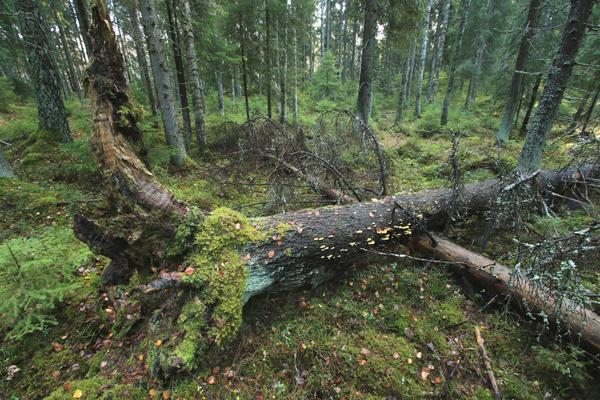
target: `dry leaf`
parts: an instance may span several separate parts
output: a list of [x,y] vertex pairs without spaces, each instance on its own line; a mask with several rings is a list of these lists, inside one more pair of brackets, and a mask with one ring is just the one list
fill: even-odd
[[399,359],[400,357],[399,352],[398,354],[397,352],[393,354],[393,358],[395,359]]
[[196,270],[192,267],[187,267],[184,272],[187,275],[192,275],[195,271]]
[[442,382],[442,380],[440,376],[436,376],[433,381],[434,384],[436,385],[440,385]]
[[368,349],[364,348],[361,349],[361,355],[362,353],[365,357],[366,356],[370,355],[370,351]]
[[160,347],[162,344],[162,340],[158,339],[157,341],[156,339],[155,345],[156,347]]
[[213,375],[212,375],[207,379],[207,383],[210,385],[214,385],[216,382],[216,377]]
[[156,398],[158,396],[158,392],[154,389],[150,389],[148,393],[148,395],[152,398]]
[[367,364],[367,360],[366,359],[363,359],[359,360],[359,365],[361,366],[365,366]]
[[76,399],[78,399],[82,397],[83,396],[83,392],[81,390],[77,389],[78,390],[75,390],[72,397]]
[[63,345],[57,342],[53,342],[52,345],[53,349],[55,352],[59,352],[63,350]]
[[421,353],[420,351],[416,353],[416,357],[417,359],[421,359],[422,357],[422,351]]
[[421,376],[422,380],[427,380],[428,377],[430,373],[430,368],[428,366],[424,366],[421,371]]
[[162,396],[163,400],[169,400],[170,398],[170,391],[166,390],[162,392]]
[[275,252],[274,250],[270,250],[268,253],[268,257],[271,258],[275,256]]
[[408,364],[412,364],[413,362],[412,358],[408,358],[407,361]]

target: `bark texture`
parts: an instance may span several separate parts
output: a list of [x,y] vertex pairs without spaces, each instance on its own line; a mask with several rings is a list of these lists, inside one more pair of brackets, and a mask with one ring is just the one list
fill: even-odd
[[200,149],[206,147],[207,143],[207,139],[204,124],[204,104],[202,94],[202,88],[198,64],[198,59],[195,48],[195,41],[192,28],[192,21],[190,4],[189,0],[184,0],[184,28],[186,43],[186,53],[189,60],[190,68],[190,79],[192,94],[192,100],[194,108],[194,128]]
[[90,25],[87,8],[86,9],[85,0],[73,0],[74,3],[76,16],[77,18],[87,53],[90,56],[92,53],[92,46],[90,37],[89,33]]
[[531,0],[529,6],[527,21],[525,25],[520,44],[515,67],[512,77],[510,89],[505,108],[500,127],[497,136],[497,141],[502,144],[507,142],[509,138],[516,110],[516,105],[520,97],[520,90],[523,79],[523,74],[519,71],[524,71],[531,43],[535,34],[535,29],[539,17],[542,0]]
[[155,0],[140,0],[140,6],[144,28],[146,35],[152,68],[157,91],[159,105],[167,144],[173,149],[174,153],[170,161],[177,166],[182,166],[187,156],[184,139],[181,134],[178,123],[173,92],[165,59],[162,35],[159,28],[155,4]]
[[416,101],[415,115],[419,118],[422,112],[422,100],[421,100],[423,89],[423,81],[426,64],[426,60],[428,44],[429,34],[428,36],[430,16],[433,2],[433,0],[428,0],[427,5],[425,11],[425,17],[423,23],[422,39],[422,43],[420,51],[419,60],[417,83]]
[[44,26],[39,9],[33,0],[23,0],[16,2],[23,39],[23,44],[26,50],[29,68],[35,92],[38,111],[39,128],[57,135],[57,139],[68,143],[72,140],[65,107],[60,94],[61,90],[56,65],[49,52],[50,46],[45,33],[42,28]]
[[524,136],[527,132],[528,123],[536,101],[538,93],[542,78],[541,74],[537,76],[533,87],[532,87],[529,101],[525,115],[523,119],[522,124],[520,130],[520,135]]
[[362,54],[357,105],[357,112],[359,117],[364,123],[368,123],[370,112],[373,90],[373,79],[376,45],[377,17],[378,0],[366,0],[364,8],[364,24],[363,33]]
[[444,99],[441,117],[441,124],[444,125],[448,122],[449,107],[453,93],[456,71],[458,67],[460,54],[468,11],[470,3],[470,0],[461,0],[460,5],[460,18],[456,41],[450,68],[447,87]]
[[538,106],[532,118],[518,164],[518,168],[524,173],[529,173],[538,169],[541,163],[541,159],[546,143],[546,139],[561,101],[575,62],[575,58],[582,42],[586,28],[586,22],[592,11],[595,0],[571,0],[571,7],[561,37],[558,49],[547,77],[543,92]]
[[439,88],[439,78],[444,48],[448,30],[448,21],[449,19],[451,0],[443,0],[441,19],[436,38],[436,46],[435,51],[432,56],[431,72],[428,81],[426,96],[427,101],[434,101]]

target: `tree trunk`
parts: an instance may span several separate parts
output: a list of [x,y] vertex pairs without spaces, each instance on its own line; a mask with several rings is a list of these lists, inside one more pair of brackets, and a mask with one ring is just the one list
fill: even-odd
[[443,104],[441,119],[441,125],[446,125],[448,121],[449,107],[454,88],[454,82],[457,68],[458,68],[460,54],[467,16],[470,3],[470,0],[461,0],[460,5],[460,20],[457,35],[453,56],[449,73],[448,82]]
[[265,42],[266,49],[265,53],[266,69],[266,84],[267,106],[267,116],[270,120],[272,117],[272,99],[271,95],[272,89],[271,90],[272,74],[271,62],[270,33],[270,5],[268,0],[265,0],[265,29],[266,33]]
[[416,38],[414,38],[412,43],[410,61],[409,67],[407,71],[408,75],[406,85],[405,106],[409,102],[412,94],[412,87],[414,80],[414,73],[416,65]]
[[245,30],[241,14],[239,16],[240,40],[240,46],[242,66],[242,74],[244,94],[245,104],[246,119],[249,123],[250,120],[249,99],[247,80],[247,73],[245,53],[245,37],[244,32]]
[[189,150],[191,145],[191,140],[192,130],[188,99],[184,65],[181,53],[180,36],[177,18],[176,17],[173,12],[175,4],[171,4],[173,0],[165,0],[170,39],[172,47],[176,71],[176,77],[178,84],[179,103],[181,107],[183,123],[183,137],[186,149]]
[[368,122],[372,98],[372,91],[374,67],[375,59],[376,43],[378,0],[366,0],[364,10],[364,21],[361,65],[357,103],[357,110],[358,116],[366,125]]
[[508,141],[514,118],[516,106],[518,100],[520,96],[520,89],[523,78],[521,71],[525,70],[528,54],[535,32],[536,27],[540,12],[540,7],[542,0],[530,0],[529,9],[526,24],[522,36],[516,61],[515,70],[512,76],[510,89],[500,127],[497,133],[497,139],[498,143],[503,144]]
[[530,117],[535,104],[542,78],[540,73],[536,78],[535,82],[531,90],[531,94],[527,108],[520,130],[520,135],[524,137],[527,132],[527,129]]
[[486,44],[482,37],[480,37],[480,45],[477,50],[476,55],[475,66],[475,70],[470,80],[469,84],[468,91],[465,102],[465,109],[469,107],[470,103],[475,101],[476,95],[476,88],[481,72],[483,61],[483,56],[486,48]]
[[14,174],[11,165],[4,155],[3,150],[0,146],[0,178],[14,178]]
[[[431,101],[435,101],[436,96],[439,89],[439,80],[444,50],[446,43],[448,32],[451,0],[443,0],[444,2],[442,14],[442,20],[440,28],[441,30],[438,40],[436,53],[434,55],[435,62],[432,67],[433,81],[431,85],[431,91],[428,95]],[[428,84],[428,92],[429,90],[429,82]],[[431,76],[429,81],[431,83]]]
[[528,173],[539,169],[541,159],[546,143],[547,136],[563,96],[569,78],[575,63],[575,59],[584,36],[586,28],[586,22],[593,8],[595,0],[572,0],[570,10],[561,37],[559,46],[548,75],[539,104],[532,118],[518,164],[518,169],[523,173]]
[[72,141],[65,107],[60,92],[59,80],[55,64],[49,52],[50,46],[43,30],[43,23],[39,9],[32,0],[21,0],[16,2],[23,39],[23,45],[26,51],[31,76],[35,92],[38,111],[39,128],[57,135],[57,139],[66,142]]
[[586,113],[582,127],[581,131],[581,135],[584,136],[588,135],[587,131],[587,127],[591,118],[595,106],[597,101],[600,90],[600,86],[598,86],[598,87],[591,102],[587,112]]
[[[122,58],[117,56],[114,36],[107,21],[107,13],[94,8],[93,42],[96,54],[103,54],[107,57],[94,57],[86,78],[94,109],[94,127],[92,143],[95,158],[109,188],[109,206],[96,222],[79,215],[75,217],[74,233],[96,252],[110,258],[112,263],[103,271],[103,284],[125,283],[135,269],[148,272],[150,265],[159,265],[165,271],[184,266],[185,272],[164,272],[160,279],[138,288],[142,296],[160,292],[175,295],[164,301],[150,324],[151,333],[163,338],[163,346],[154,351],[153,371],[167,375],[174,371],[193,368],[202,352],[210,345],[223,345],[235,337],[241,323],[243,304],[250,298],[264,292],[279,292],[316,284],[335,277],[340,269],[351,267],[371,253],[408,244],[425,244],[448,260],[475,268],[484,281],[503,280],[505,271],[450,244],[429,235],[426,230],[444,227],[455,194],[453,189],[437,189],[388,197],[370,202],[298,211],[267,217],[248,219],[230,210],[219,209],[209,213],[180,202],[151,175],[125,142],[121,131],[114,123],[114,118],[121,110],[105,87],[113,88],[126,96]],[[558,171],[544,171],[537,175],[544,181],[532,186],[547,195],[559,194],[600,174],[600,165]],[[464,218],[485,210],[496,203],[498,196],[511,188],[499,180],[489,180],[465,186],[461,196],[464,206]],[[600,318],[589,312],[588,326],[583,327],[569,309],[561,318],[599,350]],[[178,335],[169,326],[179,320]],[[180,345],[187,354],[182,360]],[[199,324],[187,324],[190,318]],[[527,288],[521,293],[527,297]]]
[[54,10],[54,15],[58,29],[61,45],[65,58],[67,66],[67,71],[71,81],[72,85],[72,90],[76,92],[80,101],[80,104],[83,105],[83,93],[80,84],[80,78],[75,66],[71,52],[70,46],[68,42],[64,31],[63,24],[64,21],[56,8]]
[[85,4],[85,0],[73,0],[76,15],[79,25],[80,30],[86,49],[89,58],[92,53],[92,48],[91,41],[89,33],[90,26],[88,14],[87,9]]
[[192,23],[191,10],[189,0],[184,0],[184,28],[186,44],[186,54],[189,61],[190,77],[190,81],[192,93],[192,97],[194,120],[194,125],[195,133],[198,143],[200,149],[206,148],[207,143],[207,138],[204,123],[204,105],[202,91],[202,85],[199,72],[198,61],[195,48],[195,41],[192,28]]
[[184,140],[180,132],[175,107],[173,92],[164,54],[164,48],[162,38],[162,34],[159,29],[157,13],[154,0],[140,0],[140,7],[154,78],[157,91],[158,102],[161,114],[167,144],[173,149],[174,153],[171,158],[171,162],[176,166],[180,167],[184,164],[187,154]]
[[293,120],[296,125],[298,118],[298,72],[297,51],[297,47],[298,42],[296,28],[295,26],[292,26],[292,37],[293,45],[292,49],[293,77],[292,100],[292,110]]
[[410,59],[407,59],[404,64],[404,70],[399,71],[401,76],[400,83],[398,90],[398,96],[396,112],[395,119],[395,124],[399,124],[402,121],[403,115],[405,99],[404,97],[405,91],[405,85],[407,80],[408,72],[410,61]]
[[420,51],[419,64],[418,68],[417,87],[415,113],[416,117],[420,118],[422,111],[422,103],[421,99],[423,88],[423,81],[425,69],[429,35],[429,23],[433,0],[428,0],[425,12],[425,16],[423,24],[422,36],[422,43]]
[[151,113],[153,117],[157,117],[157,111],[153,85],[150,76],[148,64],[146,57],[146,52],[137,11],[139,7],[136,0],[130,0],[126,2],[127,9],[130,19],[131,33],[134,43],[137,59],[145,89],[147,95]]
[[215,79],[217,90],[218,109],[221,116],[225,116],[225,104],[223,84],[222,77],[222,73],[220,69],[216,69],[215,72]]
[[287,72],[288,68],[287,43],[287,30],[286,25],[288,21],[284,19],[281,29],[283,32],[283,36],[280,41],[278,38],[280,55],[279,70],[280,92],[280,101],[279,112],[280,110],[279,121],[284,127],[287,122]]

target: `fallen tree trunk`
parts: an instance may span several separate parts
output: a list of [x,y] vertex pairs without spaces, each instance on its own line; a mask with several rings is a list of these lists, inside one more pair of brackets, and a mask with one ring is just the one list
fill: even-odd
[[[92,217],[76,216],[74,233],[94,251],[110,258],[112,263],[103,271],[103,283],[109,285],[127,282],[134,270],[148,274],[152,266],[162,269],[161,279],[143,288],[145,294],[159,293],[160,301],[149,328],[163,343],[150,360],[156,372],[166,374],[181,368],[192,368],[209,345],[221,345],[234,337],[240,325],[243,305],[250,298],[261,293],[283,291],[319,283],[331,278],[341,269],[351,267],[366,256],[364,249],[393,249],[444,225],[454,201],[452,189],[427,190],[412,194],[400,194],[375,201],[291,212],[268,217],[247,219],[242,215],[227,209],[201,210],[180,201],[168,190],[157,182],[125,138],[127,133],[117,122],[121,107],[127,103],[122,57],[118,53],[114,35],[102,0],[97,0],[98,6],[94,7],[91,34],[94,50],[91,64],[87,72],[86,83],[94,108],[93,152],[108,188],[108,206]],[[600,164],[576,169],[539,172],[536,181],[539,192],[560,194],[600,174]],[[465,186],[462,195],[463,217],[488,210],[500,195],[516,186],[507,187],[501,180],[490,180]],[[429,236],[432,247],[437,241]],[[527,179],[518,184],[531,184]]]
[[596,353],[600,352],[600,316],[566,299],[557,299],[524,277],[514,275],[511,269],[479,254],[470,251],[442,238],[435,237],[436,245],[432,245],[429,238],[421,236],[414,239],[413,244],[415,248],[424,254],[454,263],[463,272],[473,278],[477,283],[493,293],[498,293],[512,296],[515,301],[519,303],[525,302],[527,308],[537,313],[543,313],[550,317],[554,316],[561,326],[582,339],[589,348]]

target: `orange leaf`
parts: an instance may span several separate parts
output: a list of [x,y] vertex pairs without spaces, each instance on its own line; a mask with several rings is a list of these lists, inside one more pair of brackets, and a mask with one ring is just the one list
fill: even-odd
[[216,382],[216,377],[213,375],[212,375],[207,379],[207,383],[210,385],[214,385]]
[[195,271],[196,270],[192,267],[187,267],[184,272],[187,275],[192,275]]
[[271,258],[275,256],[275,252],[274,250],[270,250],[268,253],[268,257]]

